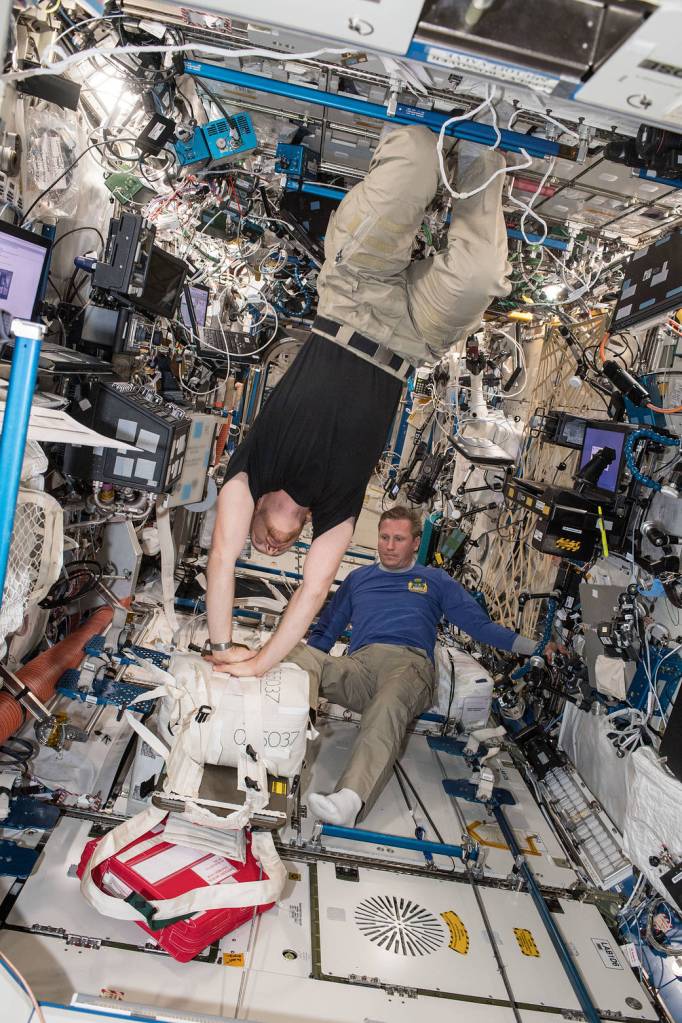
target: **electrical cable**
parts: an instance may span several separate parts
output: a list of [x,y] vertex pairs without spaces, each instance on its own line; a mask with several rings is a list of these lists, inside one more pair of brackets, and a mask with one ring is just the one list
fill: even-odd
[[15,976],[19,981],[24,991],[31,1001],[38,1023],[45,1023],[45,1018],[41,1007],[34,994],[32,989],[22,974],[2,950],[0,950],[0,959],[5,965],[9,972]]
[[[505,965],[504,959],[500,951],[495,932],[492,926],[486,906],[468,860],[464,860],[464,864],[468,880],[472,889],[498,969],[501,978],[504,984],[507,995],[516,1023],[523,1023]],[[468,834],[467,827],[467,822],[459,806],[458,800],[455,796],[451,801],[463,835]],[[439,755],[436,750],[431,750],[445,780],[448,776]],[[442,842],[442,836],[438,839]]]
[[[0,74],[0,81],[22,81],[31,77],[60,74],[64,73],[74,65],[95,56],[110,57],[143,53],[169,54],[192,52],[218,56],[222,59],[226,57],[225,48],[196,41],[187,43],[167,45],[155,44],[154,45],[94,47],[82,52],[77,52],[64,59],[45,66]],[[281,52],[257,48],[229,50],[230,60],[242,57],[263,57],[282,62]],[[287,54],[287,60],[302,59],[311,59],[327,54],[347,54],[347,48],[338,48],[324,47],[313,51]],[[56,42],[46,52],[46,59],[53,55]]]
[[76,227],[69,230],[59,236],[52,244],[52,251],[66,238],[76,233],[83,231],[91,231],[97,234],[103,248],[104,244],[104,237],[99,229],[90,225],[85,225],[87,226]]
[[452,197],[456,199],[468,199],[483,191],[498,177],[513,171],[530,167],[533,161],[526,150],[522,148],[520,152],[526,159],[526,163],[506,165],[495,171],[485,183],[469,192],[460,193],[453,189],[449,182],[444,163],[443,149],[446,129],[452,124],[466,120],[472,120],[475,115],[486,108],[491,110],[493,124],[492,126],[496,136],[495,146],[491,147],[495,150],[499,147],[502,138],[497,123],[497,113],[492,101],[493,87],[488,87],[486,99],[474,109],[463,114],[450,117],[441,125],[437,143],[437,152],[442,182]]
[[649,945],[664,956],[676,956],[682,954],[682,943],[675,945],[665,945],[658,941],[654,934],[654,919],[662,906],[667,908],[665,900],[660,897],[654,897],[650,902],[648,906],[645,928],[645,939]]

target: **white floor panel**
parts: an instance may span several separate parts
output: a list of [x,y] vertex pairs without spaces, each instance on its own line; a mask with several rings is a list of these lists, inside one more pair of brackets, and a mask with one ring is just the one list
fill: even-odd
[[[364,1023],[414,1023],[418,1020],[426,1020],[430,1023],[451,1023],[455,1020],[464,1020],[468,1023],[514,1023],[515,1018],[511,1008],[473,1003],[455,1003],[447,999],[420,995],[416,998],[388,994],[382,990],[352,985],[310,980],[296,980],[266,973],[255,973],[248,976],[241,1018],[256,1023]],[[521,1012],[522,1023],[551,1023],[556,1018],[539,1012]]]
[[[383,983],[454,994],[507,1000],[506,990],[498,973],[485,925],[472,891],[466,882],[399,876],[388,871],[360,868],[358,882],[339,880],[332,864],[317,864],[322,974],[340,978],[363,977]],[[503,959],[516,1001],[568,1012],[579,1011],[579,1003],[529,894],[499,889],[480,889],[495,939]],[[554,915],[598,1010],[645,1020],[658,1018],[630,968],[626,966],[596,908],[585,904],[561,901],[563,912]]]
[[[493,759],[492,765],[498,773],[498,787],[512,793],[516,805],[505,807],[509,822],[533,872],[539,882],[544,885],[568,888],[578,879],[563,850],[520,773],[505,755]],[[513,866],[513,859],[495,822],[482,804],[459,799],[458,803],[472,837],[480,842],[485,875],[496,878],[508,876]],[[438,756],[448,778],[466,780],[471,780],[471,772],[463,757],[440,752]],[[419,787],[421,783],[422,771],[426,771],[428,762],[437,760],[435,754],[425,742],[421,749],[415,740],[408,745],[408,753],[419,757]],[[452,816],[458,824],[452,806],[447,806],[451,816],[442,813],[442,802],[435,802],[432,815],[439,828],[452,829]],[[451,797],[445,796],[446,805],[450,803]]]
[[389,872],[360,868],[359,882],[338,880],[332,864],[318,863],[319,918],[322,974],[338,978],[363,977],[403,987],[506,1000],[506,992],[485,933],[473,891],[467,883],[454,884],[446,880],[400,876]]
[[29,927],[33,926],[62,928],[68,933],[142,946],[149,940],[148,935],[134,924],[104,917],[89,906],[81,896],[79,878],[69,875],[70,869],[78,864],[91,827],[90,822],[64,816],[57,824],[42,853],[36,869],[27,881],[7,919],[10,925]]
[[0,947],[23,974],[40,1000],[68,1004],[75,992],[98,996],[102,995],[156,1008],[161,1007],[231,1017],[236,1007],[242,971],[212,964],[194,962],[183,967],[168,956],[108,947],[97,949],[75,947],[57,939],[4,930],[0,934]]
[[259,917],[254,924],[255,932],[250,957],[247,950],[252,926],[247,924],[223,938],[219,944],[224,963],[234,962],[239,963],[242,955],[247,968],[291,978],[309,978],[312,966],[310,927],[310,883],[307,865],[285,860],[288,878],[283,897],[279,904]]
[[[578,1008],[578,1002],[533,902],[527,893],[500,890],[480,889],[492,929],[496,936],[515,996],[517,1000],[570,1009]],[[600,1010],[620,1013],[640,1019],[655,1020],[657,1016],[644,994],[634,974],[619,952],[617,944],[594,906],[567,900],[557,900],[562,912],[553,912],[553,918],[564,938],[594,1003]],[[627,997],[634,1000],[631,1005],[626,1002]]]

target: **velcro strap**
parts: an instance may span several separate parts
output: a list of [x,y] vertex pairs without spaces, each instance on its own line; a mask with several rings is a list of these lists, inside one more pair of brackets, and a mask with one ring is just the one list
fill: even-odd
[[185,914],[162,920],[154,918],[158,909],[142,896],[136,892],[132,892],[124,900],[144,917],[149,929],[155,932],[163,929],[176,923],[190,919],[197,914],[191,913]]

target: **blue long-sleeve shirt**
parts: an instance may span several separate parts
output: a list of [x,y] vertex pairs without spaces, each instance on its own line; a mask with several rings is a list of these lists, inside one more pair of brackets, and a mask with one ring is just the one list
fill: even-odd
[[352,571],[340,586],[308,638],[308,644],[328,653],[350,621],[352,631],[349,654],[371,644],[385,644],[415,647],[424,650],[433,661],[438,622],[443,618],[481,643],[509,652],[520,637],[513,631],[494,623],[464,587],[440,569],[415,565],[401,572],[389,572],[375,564]]

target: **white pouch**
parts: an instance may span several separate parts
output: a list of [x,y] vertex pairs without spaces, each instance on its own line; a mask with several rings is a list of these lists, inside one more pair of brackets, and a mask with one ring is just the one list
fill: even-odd
[[493,681],[491,676],[479,662],[469,654],[453,646],[448,646],[438,643],[435,656],[437,682],[436,697],[432,710],[454,721],[459,722],[465,730],[486,724],[489,718],[493,689]]

